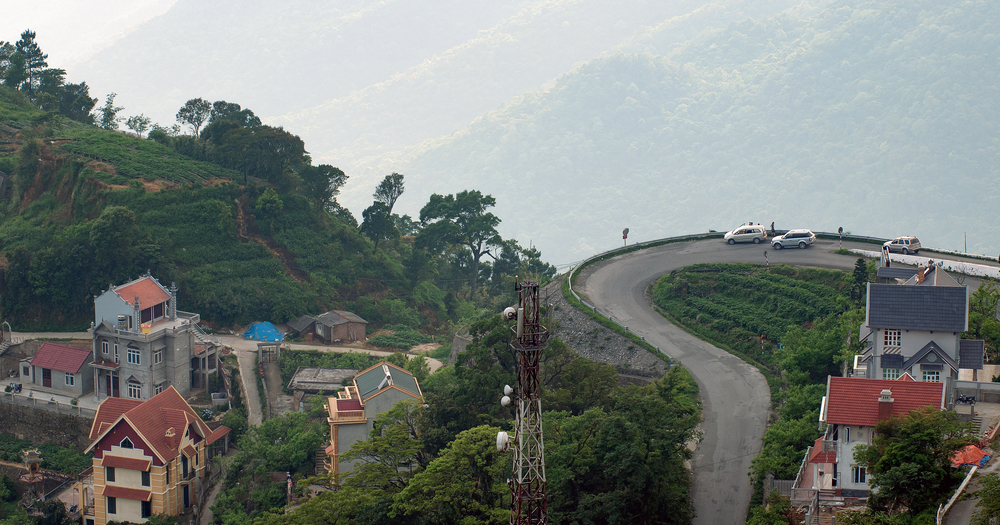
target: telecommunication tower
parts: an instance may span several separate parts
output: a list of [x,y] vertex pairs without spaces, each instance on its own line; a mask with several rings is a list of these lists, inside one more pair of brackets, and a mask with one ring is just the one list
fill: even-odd
[[509,395],[515,392],[515,443],[509,444],[510,439],[504,431],[497,436],[497,448],[504,451],[513,444],[513,476],[508,482],[512,492],[510,525],[547,524],[547,507],[541,401],[541,385],[539,377],[540,355],[548,336],[547,329],[541,324],[538,282],[515,282],[515,289],[518,293],[518,309],[508,308],[503,313],[508,320],[516,320],[511,345],[517,354],[517,370],[518,382],[516,392],[507,385],[504,389],[505,395],[501,401],[506,407],[511,401]]

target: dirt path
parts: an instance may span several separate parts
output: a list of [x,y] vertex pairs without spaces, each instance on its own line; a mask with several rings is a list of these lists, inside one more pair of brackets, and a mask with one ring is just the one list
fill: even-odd
[[244,196],[237,200],[237,236],[241,239],[257,243],[263,246],[275,257],[279,259],[287,274],[300,283],[309,281],[309,277],[307,273],[300,269],[295,261],[295,257],[285,249],[279,246],[271,239],[266,239],[252,233],[248,226],[248,215],[246,197]]

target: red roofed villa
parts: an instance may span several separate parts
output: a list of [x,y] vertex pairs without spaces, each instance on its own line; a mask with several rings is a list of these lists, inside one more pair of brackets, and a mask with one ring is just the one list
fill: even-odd
[[225,437],[229,431],[225,426],[213,431],[198,416],[173,386],[145,401],[108,397],[99,407],[90,431],[92,443],[86,452],[94,452],[92,472],[87,483],[78,484],[85,525],[103,525],[111,521],[141,523],[153,514],[179,515],[188,512],[201,501],[202,494],[206,487],[206,466],[210,457],[208,447]]
[[844,497],[867,497],[869,490],[866,468],[855,463],[854,451],[857,446],[872,444],[875,425],[880,421],[895,417],[905,417],[909,412],[925,407],[941,410],[945,407],[945,383],[915,381],[906,372],[894,380],[849,377],[828,377],[827,395],[822,398],[819,421],[826,426],[825,432],[807,451],[793,490],[793,500],[800,500],[815,495],[817,491],[829,491]]

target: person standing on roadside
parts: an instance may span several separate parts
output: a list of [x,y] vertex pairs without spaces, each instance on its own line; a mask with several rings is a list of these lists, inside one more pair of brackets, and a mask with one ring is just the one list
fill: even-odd
[[770,226],[771,234],[772,237],[776,236],[775,235],[775,226],[773,220]]

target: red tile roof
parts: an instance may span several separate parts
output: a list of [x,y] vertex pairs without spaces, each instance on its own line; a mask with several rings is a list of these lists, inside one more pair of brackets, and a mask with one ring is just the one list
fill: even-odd
[[194,457],[197,453],[195,449],[190,445],[186,445],[182,450],[182,451],[186,456],[190,457]]
[[142,471],[148,470],[152,462],[152,459],[144,459],[115,456],[108,454],[104,454],[101,466],[107,467],[111,467]]
[[92,356],[92,352],[89,350],[70,347],[49,342],[44,342],[31,361],[31,365],[43,368],[51,369],[74,374],[78,373],[83,366]]
[[943,383],[923,382],[904,380],[890,380],[859,378],[829,377],[826,422],[830,424],[842,424],[874,427],[878,419],[880,392],[884,389],[890,390],[893,401],[892,415],[902,417],[912,411],[925,406],[930,406],[936,409],[943,409]]
[[[213,433],[208,427],[195,413],[175,388],[171,386],[148,400],[129,407],[118,398],[107,398],[99,407],[91,433],[91,440],[99,440],[116,424],[126,423],[136,430],[162,460],[168,461],[178,456],[176,443],[180,443],[183,437],[184,429],[191,427],[196,434],[188,437],[197,442]],[[165,435],[169,428],[174,428],[176,435],[174,448],[168,446]],[[112,425],[99,425],[98,421],[105,422],[111,421]],[[94,448],[96,441],[89,448]]]
[[214,431],[212,433],[207,439],[206,445],[211,445],[230,432],[230,428],[222,426],[224,427],[220,427]]
[[153,277],[144,277],[128,284],[113,288],[114,290],[128,305],[133,305],[136,297],[139,299],[139,308],[144,310],[160,303],[167,302],[170,298],[169,292],[151,278]]
[[100,404],[90,431],[89,438],[92,441],[109,429],[116,420],[124,413],[142,404],[142,401],[122,398],[107,398]]
[[150,501],[151,495],[151,490],[144,490],[128,488],[114,485],[107,485],[104,487],[103,496],[121,498],[132,500],[145,501]]
[[823,449],[823,438],[821,435],[814,443],[811,456],[808,463],[818,463],[822,464],[829,463],[837,463],[836,454],[835,450],[824,452]]

